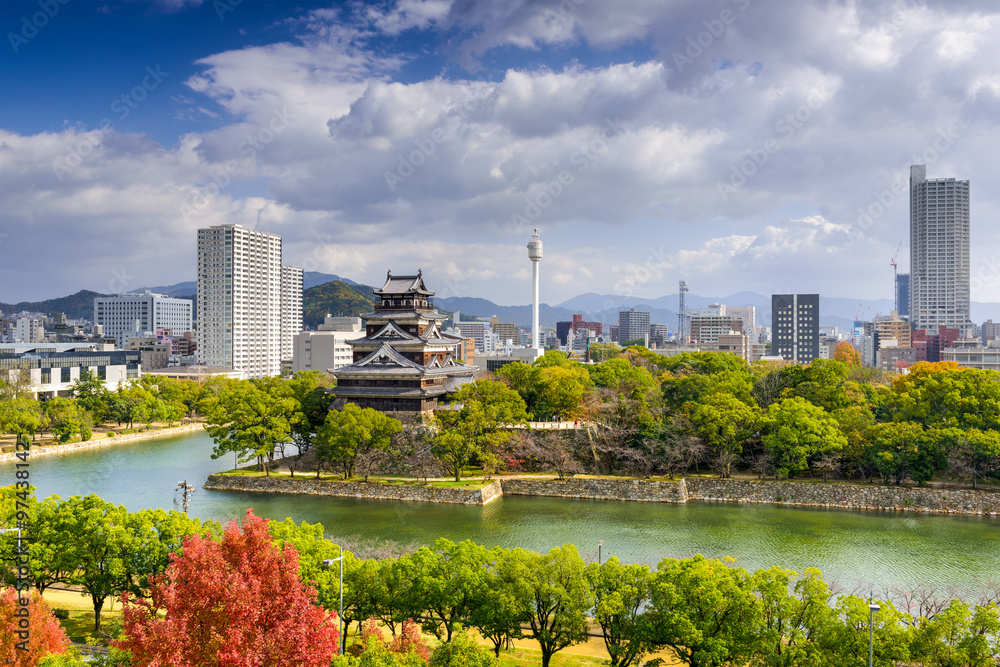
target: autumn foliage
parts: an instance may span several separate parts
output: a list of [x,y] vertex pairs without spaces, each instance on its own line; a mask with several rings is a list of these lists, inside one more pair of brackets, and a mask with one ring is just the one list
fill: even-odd
[[255,516],[249,509],[242,525],[229,523],[220,544],[209,537],[193,536],[184,543],[183,551],[173,555],[165,574],[151,586],[152,601],[124,599],[124,636],[119,647],[130,650],[138,667],[282,667],[288,665],[326,667],[337,648],[339,636],[335,617],[315,604],[316,590],[298,579],[298,553],[288,545],[281,551],[270,539],[267,520]]
[[[62,653],[69,647],[69,641],[65,633],[45,601],[36,591],[31,591],[29,604],[25,607],[21,606],[18,600],[18,592],[13,588],[6,588],[0,596],[0,664],[18,667],[34,667],[42,658],[50,653]],[[27,616],[16,616],[22,608],[26,610]],[[22,641],[28,650],[21,650],[18,646]]]

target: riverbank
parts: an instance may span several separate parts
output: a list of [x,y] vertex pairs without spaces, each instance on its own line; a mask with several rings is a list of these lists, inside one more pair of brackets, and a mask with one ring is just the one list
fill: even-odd
[[[64,454],[92,448],[129,443],[149,439],[182,435],[202,430],[205,426],[201,422],[184,425],[126,434],[116,435],[109,437],[94,437],[87,441],[54,445],[39,446],[35,444],[30,451],[30,458],[54,454]],[[0,463],[17,460],[17,452],[8,452],[0,455]]]
[[301,478],[284,478],[214,474],[209,476],[203,488],[213,490],[316,495],[472,505],[485,505],[505,495],[539,496],[584,499],[684,504],[692,500],[843,509],[996,516],[1000,516],[1000,493],[968,490],[950,490],[867,485],[811,483],[787,481],[691,478],[674,481],[587,477],[557,479],[504,478],[478,489],[446,488],[417,485],[401,485]]

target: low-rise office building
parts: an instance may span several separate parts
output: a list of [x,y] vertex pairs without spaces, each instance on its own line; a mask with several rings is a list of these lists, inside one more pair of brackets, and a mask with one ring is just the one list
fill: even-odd
[[122,383],[132,379],[138,379],[141,374],[141,352],[137,351],[95,349],[91,346],[76,347],[63,345],[37,346],[5,346],[0,347],[0,372],[6,373],[10,381],[17,381],[18,375],[26,376],[32,394],[37,398],[46,398],[71,395],[73,383],[79,380],[84,368],[104,381],[108,390],[115,390]]

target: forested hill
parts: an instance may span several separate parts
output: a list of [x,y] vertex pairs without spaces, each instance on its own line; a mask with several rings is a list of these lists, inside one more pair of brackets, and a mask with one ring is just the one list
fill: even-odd
[[4,313],[15,313],[23,311],[40,312],[49,315],[54,315],[58,313],[65,313],[68,318],[73,319],[84,318],[92,321],[94,314],[94,298],[107,295],[87,290],[82,290],[74,294],[68,296],[37,302],[22,302],[14,304],[0,303],[0,310]]
[[311,287],[303,291],[303,326],[308,329],[314,329],[323,322],[325,315],[344,316],[357,316],[374,308],[375,300],[370,288],[365,286],[352,286],[340,281],[333,281]]

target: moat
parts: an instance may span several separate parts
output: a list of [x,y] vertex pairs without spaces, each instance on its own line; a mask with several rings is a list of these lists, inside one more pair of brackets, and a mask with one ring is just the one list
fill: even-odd
[[[507,496],[485,506],[471,506],[290,495],[209,491],[200,488],[209,474],[233,467],[232,457],[211,460],[212,443],[207,434],[200,433],[32,459],[32,481],[40,498],[95,493],[132,511],[148,507],[173,508],[176,483],[185,479],[199,488],[191,503],[191,515],[224,522],[242,515],[248,506],[265,517],[322,523],[331,537],[358,535],[404,542],[430,543],[438,537],[543,551],[571,541],[585,557],[596,559],[598,541],[603,541],[602,555],[654,565],[660,558],[689,556],[698,553],[713,557],[731,556],[749,570],[777,565],[801,572],[806,567],[820,567],[826,580],[850,588],[861,582],[879,587],[981,588],[1000,576],[1000,519],[995,517],[953,516],[795,508],[760,505],[694,502],[683,505]],[[0,464],[0,474],[9,475],[13,464]]]

